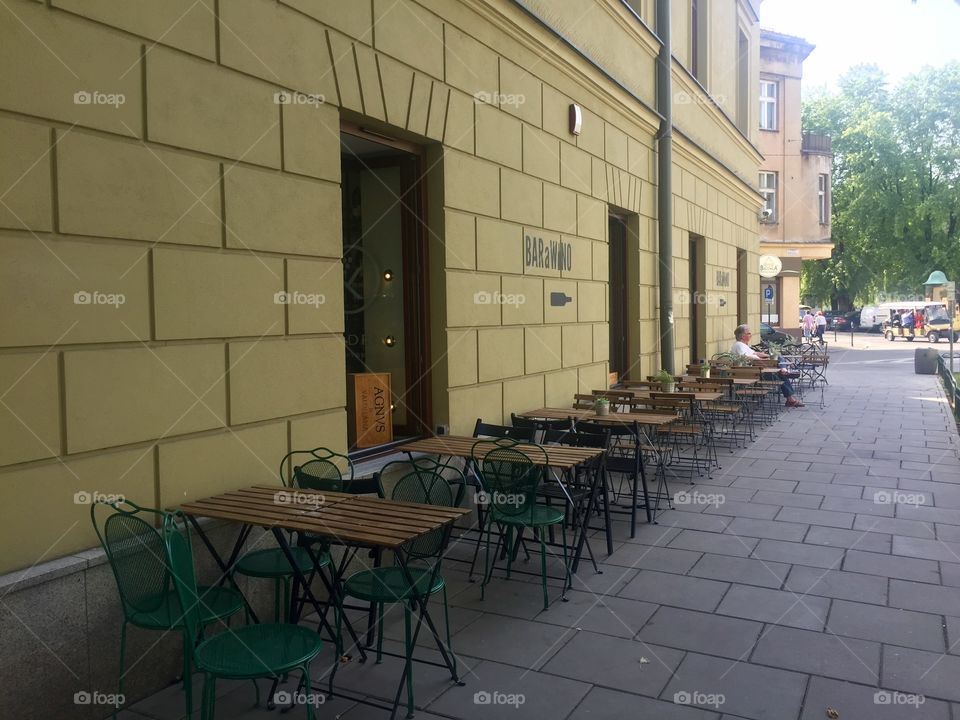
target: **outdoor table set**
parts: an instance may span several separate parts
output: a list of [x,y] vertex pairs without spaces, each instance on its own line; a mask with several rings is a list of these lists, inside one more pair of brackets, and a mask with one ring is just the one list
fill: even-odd
[[[601,480],[601,473],[592,473],[592,490],[586,494],[589,499],[586,507],[580,508],[578,502],[569,491],[567,482],[577,471],[590,465],[603,455],[603,449],[555,445],[545,446],[522,443],[511,445],[512,449],[524,455],[534,466],[546,471],[557,470],[560,487],[567,502],[578,510],[574,523],[573,555],[570,564],[570,572],[576,572],[585,544],[592,557],[592,550],[586,542],[587,527],[586,520],[595,509],[596,487]],[[471,437],[440,436],[413,441],[398,448],[408,454],[420,453],[442,457],[470,460],[476,456],[478,448],[481,452],[496,449],[496,441]],[[612,533],[607,522],[607,540],[608,552],[612,553]]]
[[[337,666],[351,657],[343,654],[340,623],[345,626],[363,662],[367,659],[366,651],[346,613],[337,612],[338,628],[334,630],[327,619],[328,606],[316,598],[310,586],[314,574],[323,581],[329,594],[329,604],[335,608],[341,602],[342,568],[327,578],[321,556],[305,545],[313,565],[308,573],[296,556],[287,534],[292,531],[311,538],[323,538],[336,545],[370,547],[393,552],[401,570],[410,576],[404,545],[432,532],[446,528],[469,511],[461,508],[427,505],[338,492],[311,490],[307,488],[289,489],[273,486],[255,486],[183,504],[178,508],[188,519],[223,573],[223,578],[235,583],[230,571],[253,527],[261,527],[271,532],[293,571],[296,586],[314,608],[320,623],[338,643],[336,660],[329,676],[329,692],[335,695],[334,682]],[[197,518],[212,518],[240,523],[240,530],[228,560],[224,561],[207,536]],[[426,602],[417,603],[421,622],[426,623],[437,642],[442,658],[454,682],[460,682],[454,656],[441,638],[431,617]],[[300,618],[304,602],[293,602],[289,622],[296,623]],[[411,677],[408,667],[401,679],[393,709],[396,709],[404,682]]]

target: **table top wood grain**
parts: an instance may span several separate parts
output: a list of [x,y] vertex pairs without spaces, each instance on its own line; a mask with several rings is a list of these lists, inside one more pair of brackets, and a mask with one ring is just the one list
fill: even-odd
[[[527,456],[535,465],[563,469],[570,469],[590,461],[603,454],[603,450],[599,448],[585,448],[560,445],[535,445],[527,443],[520,443],[511,447]],[[476,449],[478,456],[496,448],[495,440],[458,436],[438,436],[418,440],[399,446],[401,451],[466,458],[473,457],[475,444],[481,443]]]
[[542,408],[521,413],[521,416],[540,419],[566,419],[572,417],[577,420],[584,420],[601,423],[620,424],[637,422],[642,425],[664,425],[677,420],[677,415],[668,413],[618,413],[612,412],[604,416],[597,415],[595,411],[590,410],[567,408]]
[[345,544],[373,545],[388,548],[397,548],[406,542],[443,527],[470,511],[465,508],[440,507],[344,493],[277,486],[254,486],[181,504],[177,509],[193,517],[207,517],[243,523],[272,529],[277,528],[326,537]]

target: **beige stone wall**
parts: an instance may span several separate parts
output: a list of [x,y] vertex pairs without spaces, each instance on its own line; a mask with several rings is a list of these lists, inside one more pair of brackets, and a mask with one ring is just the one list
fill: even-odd
[[[39,563],[95,544],[80,493],[119,493],[157,507],[256,482],[273,482],[280,457],[292,446],[346,447],[338,127],[341,118],[427,145],[434,421],[466,433],[478,416],[493,422],[541,404],[567,405],[575,392],[604,386],[607,372],[607,212],[615,208],[632,218],[630,341],[641,377],[658,369],[654,114],[514,6],[450,0],[375,0],[371,3],[241,0],[192,4],[9,0],[19,22],[0,23],[0,59],[7,81],[0,85],[0,309],[0,465],[2,571]],[[688,233],[704,235],[707,289],[726,296],[727,306],[707,305],[707,353],[728,347],[736,288],[714,288],[715,270],[735,268],[736,248],[746,248],[755,268],[757,196],[716,158],[729,149],[729,131],[703,134],[709,153],[678,137],[675,175],[675,265],[678,291],[685,287]],[[570,248],[570,268],[530,267],[523,259],[527,235]],[[626,26],[617,3],[596,0],[597,10],[633,34],[633,45],[610,47],[612,60],[656,42],[640,25]],[[572,101],[585,108],[582,135],[567,132],[567,109]],[[682,308],[677,307],[678,363],[689,360]],[[324,297],[324,303],[282,304],[275,299],[281,293]],[[324,102],[277,103],[281,89]],[[641,89],[653,83],[650,62],[636,81]],[[561,308],[549,304],[555,291],[573,299]]]

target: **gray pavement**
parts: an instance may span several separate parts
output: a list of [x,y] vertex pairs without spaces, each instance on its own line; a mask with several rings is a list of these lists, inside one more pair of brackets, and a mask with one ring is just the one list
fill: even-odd
[[[481,602],[479,585],[467,581],[463,563],[447,563],[454,647],[463,665],[464,687],[453,687],[443,669],[416,666],[418,718],[593,720],[649,717],[667,720],[781,720],[824,718],[832,708],[842,720],[901,720],[912,718],[960,720],[960,468],[957,431],[936,376],[913,375],[913,346],[834,350],[824,406],[787,411],[745,450],[720,452],[722,467],[709,482],[675,482],[670,489],[703,499],[662,514],[658,525],[642,525],[632,541],[625,522],[616,521],[615,552],[608,557],[599,533],[591,541],[604,570],[600,575],[585,561],[565,604],[553,584],[550,609],[542,610],[538,576],[495,577]],[[374,697],[390,697],[402,670],[398,661],[344,666],[342,686]],[[267,718],[273,713],[254,707],[250,685],[221,683],[218,718]],[[124,713],[125,717],[171,720],[182,715],[182,696],[174,686]],[[318,708],[318,717],[387,718],[386,712],[335,698]],[[386,634],[391,648],[402,638],[402,621],[393,614]],[[469,557],[473,545],[463,541],[451,550],[454,557]],[[539,570],[536,557],[520,569]]]

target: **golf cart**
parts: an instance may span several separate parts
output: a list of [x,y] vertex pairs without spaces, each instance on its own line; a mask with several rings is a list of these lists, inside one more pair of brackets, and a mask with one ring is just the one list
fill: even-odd
[[918,337],[924,337],[931,343],[937,343],[942,338],[949,340],[951,331],[956,341],[960,335],[960,319],[954,319],[952,324],[943,305],[931,304],[923,308],[924,319],[922,328],[903,327],[895,311],[890,313],[890,319],[883,321],[883,332],[886,339],[891,342],[898,338],[904,338],[908,341],[912,341]]

